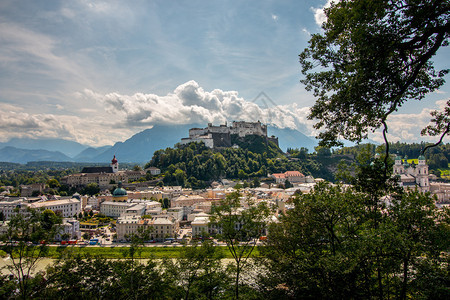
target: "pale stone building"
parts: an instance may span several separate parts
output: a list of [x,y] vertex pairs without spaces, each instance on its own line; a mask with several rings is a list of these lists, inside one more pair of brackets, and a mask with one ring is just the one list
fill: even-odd
[[418,158],[418,165],[407,163],[407,157],[403,160],[398,154],[395,159],[395,163],[393,168],[393,172],[394,176],[398,176],[399,180],[399,184],[405,188],[415,188],[417,187],[419,191],[424,192],[429,192],[430,190],[429,177],[428,166],[426,163],[425,157],[421,155]]
[[109,217],[116,218],[120,217],[123,214],[130,208],[138,204],[135,203],[123,202],[108,201],[106,201],[100,204],[100,212],[105,215]]
[[86,186],[91,183],[96,183],[102,189],[107,189],[111,187],[119,182],[125,182],[138,180],[147,174],[143,171],[126,170],[120,171],[119,168],[119,164],[117,158],[114,156],[109,167],[84,167],[81,173],[73,174],[69,175],[62,178],[61,183],[65,184],[71,187],[82,187]]
[[287,171],[284,173],[276,173],[269,175],[269,177],[274,178],[277,184],[284,183],[285,183],[287,179],[290,183],[302,183],[306,182],[306,178],[305,175],[298,171]]
[[142,230],[150,230],[150,240],[162,241],[167,238],[176,238],[176,234],[180,224],[169,216],[158,216],[151,219],[143,219],[139,217],[135,216],[125,216],[119,218],[116,223],[117,238],[120,240],[124,240],[128,239],[130,235],[139,233],[139,229]]
[[81,201],[72,197],[71,199],[63,199],[59,200],[49,201],[38,202],[30,204],[31,209],[32,208],[46,210],[44,209],[49,209],[56,213],[59,212],[65,218],[71,218],[76,215],[78,215],[81,211]]

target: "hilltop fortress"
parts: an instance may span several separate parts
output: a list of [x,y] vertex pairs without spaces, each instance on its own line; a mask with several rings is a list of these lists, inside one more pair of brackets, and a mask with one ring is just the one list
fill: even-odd
[[274,136],[268,137],[267,134],[267,126],[263,124],[259,121],[255,122],[233,121],[232,126],[227,126],[226,123],[218,126],[214,126],[210,122],[206,128],[191,128],[189,131],[189,138],[182,138],[180,144],[187,144],[191,142],[204,142],[207,147],[211,148],[232,147],[232,135],[235,135],[240,138],[243,138],[250,135],[255,135],[263,137],[268,141],[275,143],[278,147],[278,138]]

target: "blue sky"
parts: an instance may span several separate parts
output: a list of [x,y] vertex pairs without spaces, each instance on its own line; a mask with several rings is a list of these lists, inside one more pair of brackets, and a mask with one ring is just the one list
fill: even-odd
[[[137,132],[156,124],[224,122],[233,120],[262,121],[284,127],[296,128],[308,135],[315,135],[311,122],[306,120],[308,109],[314,102],[313,96],[305,91],[299,81],[301,77],[298,55],[307,44],[310,33],[319,32],[320,10],[327,1],[86,1],[10,1],[2,0],[0,6],[0,130],[3,141],[13,137],[58,137],[96,146],[122,141]],[[437,93],[431,95],[421,102],[406,105],[391,122],[391,139],[409,142],[422,140],[418,132],[428,122],[430,110],[439,108],[449,97],[448,83]],[[436,58],[437,67],[449,68],[449,49],[443,49]],[[254,99],[263,91],[270,99]],[[371,137],[380,140],[379,132]]]

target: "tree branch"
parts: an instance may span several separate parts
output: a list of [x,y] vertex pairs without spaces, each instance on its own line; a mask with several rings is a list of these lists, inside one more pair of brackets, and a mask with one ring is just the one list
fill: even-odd
[[438,142],[434,144],[426,146],[422,151],[421,154],[424,155],[425,151],[430,148],[438,146],[442,141],[446,134],[450,132],[450,123],[448,123],[446,129],[442,134]]

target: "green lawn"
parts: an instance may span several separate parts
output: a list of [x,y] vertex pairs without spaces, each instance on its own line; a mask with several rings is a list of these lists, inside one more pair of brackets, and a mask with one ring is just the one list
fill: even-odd
[[[118,259],[126,257],[125,253],[129,250],[129,247],[122,246],[110,247],[99,247],[77,246],[50,246],[46,257],[57,259],[67,255],[88,255],[111,259]],[[142,252],[135,257],[143,258],[179,258],[183,247],[143,247],[139,249]],[[232,257],[226,246],[218,246],[219,250],[224,258],[232,258]],[[258,256],[259,252],[257,248],[255,248],[252,256]]]
[[414,164],[418,165],[418,159],[407,159],[407,162],[410,164],[414,163]]

